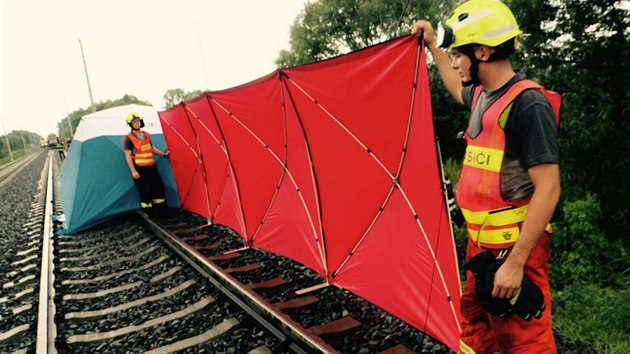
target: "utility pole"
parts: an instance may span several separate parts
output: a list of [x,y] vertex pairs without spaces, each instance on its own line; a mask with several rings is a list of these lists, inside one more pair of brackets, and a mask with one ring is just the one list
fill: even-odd
[[81,50],[81,51],[84,67],[88,88],[91,104],[92,113],[96,112],[91,89],[86,63],[83,49],[82,44],[80,39],[79,38],[79,42]]
[[67,117],[68,128],[69,126],[70,138],[72,139],[74,135],[73,128],[72,129],[71,118],[69,114]]
[[67,115],[67,123],[69,128],[70,134],[70,138],[73,139],[74,133],[71,122],[71,117],[69,113],[68,114],[68,109],[66,97],[64,94],[64,103],[65,111]]
[[[72,130],[72,121],[69,119],[71,118],[69,113],[68,112],[68,100],[67,102],[66,97],[64,94],[63,99],[63,105],[66,110],[66,115],[68,118],[68,128],[70,128],[70,139],[74,139],[74,130]],[[93,111],[92,113],[94,113]]]
[[2,123],[3,131],[5,135],[5,138],[8,150],[10,156],[10,160],[12,161],[14,160],[8,137],[8,134],[6,133],[6,129],[4,125],[4,122],[3,118],[1,119]]
[[23,144],[24,151],[26,152],[27,148],[24,135],[24,131],[22,130],[21,132],[21,136]]

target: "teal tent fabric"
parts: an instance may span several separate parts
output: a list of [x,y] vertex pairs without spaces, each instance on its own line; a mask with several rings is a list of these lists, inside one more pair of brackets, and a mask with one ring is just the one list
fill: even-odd
[[[116,107],[116,113],[111,117],[90,119],[90,115],[84,117],[77,130],[61,172],[61,184],[62,204],[65,218],[64,225],[64,233],[74,233],[95,226],[112,219],[126,212],[138,209],[140,205],[139,195],[126,163],[121,137],[129,131],[124,122],[125,112],[140,111],[143,106],[131,105],[135,107]],[[167,205],[174,208],[180,207],[173,174],[169,160],[155,156],[159,171],[164,182]],[[150,131],[153,145],[163,151],[168,150],[158,124],[152,124]],[[111,134],[113,125],[119,126],[120,134],[112,135],[100,135],[99,128],[104,133]],[[150,113],[142,115],[147,123],[151,122]],[[89,134],[81,129],[84,122],[89,128]],[[153,107],[145,107],[154,111]],[[101,111],[92,115],[98,115]]]

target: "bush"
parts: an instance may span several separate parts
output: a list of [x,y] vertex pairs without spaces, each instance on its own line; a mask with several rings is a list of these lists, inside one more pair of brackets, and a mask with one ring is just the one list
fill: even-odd
[[[13,160],[16,160],[24,156],[38,150],[30,150],[26,151],[22,149],[15,149],[17,150],[13,151],[12,150]],[[11,162],[11,159],[7,152],[7,156],[0,158],[0,166],[2,166]]]
[[443,165],[444,174],[450,179],[453,185],[454,192],[458,183],[462,167],[462,163],[460,160],[456,160],[449,158]]
[[553,318],[554,326],[563,336],[577,342],[587,342],[593,345],[598,352],[614,354],[630,353],[630,340],[627,335],[630,331],[630,326],[627,317],[630,312],[630,304],[628,300],[630,293],[629,289],[616,290],[609,288],[600,288],[594,285],[568,284],[563,291],[553,292]]
[[606,286],[619,283],[615,273],[618,267],[622,267],[624,262],[619,261],[624,253],[623,247],[615,247],[609,243],[597,223],[601,215],[599,200],[595,195],[588,194],[586,198],[572,201],[565,201],[562,210],[564,216],[563,220],[554,226],[554,234],[552,238],[551,281],[552,287],[559,290],[570,284],[585,282]]

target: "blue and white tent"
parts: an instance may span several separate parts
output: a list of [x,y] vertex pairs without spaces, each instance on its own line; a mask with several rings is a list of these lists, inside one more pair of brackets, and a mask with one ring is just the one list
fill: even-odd
[[[151,140],[154,146],[163,151],[167,150],[157,112],[154,107],[132,104],[108,109],[83,116],[79,124],[61,171],[61,184],[62,204],[65,216],[64,233],[74,233],[91,227],[111,219],[125,212],[138,209],[140,205],[139,195],[126,162],[121,137],[131,130],[126,123],[126,116],[133,111],[142,114],[145,125],[143,129],[151,134]],[[169,160],[154,155],[165,187],[165,196],[169,207],[179,207],[179,201],[173,174]]]

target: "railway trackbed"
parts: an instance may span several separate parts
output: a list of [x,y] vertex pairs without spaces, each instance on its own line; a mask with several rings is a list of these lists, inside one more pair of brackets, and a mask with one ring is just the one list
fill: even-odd
[[446,348],[391,315],[344,290],[325,285],[316,273],[287,258],[264,251],[244,247],[242,239],[230,229],[217,225],[208,225],[205,220],[191,213],[167,209],[128,213],[98,227],[72,235],[60,235],[59,228],[63,220],[59,189],[59,160],[53,153],[47,158],[36,161],[44,165],[27,218],[12,242],[7,256],[0,260],[4,273],[0,304],[0,352],[15,353],[253,353],[376,353],[449,352]]

